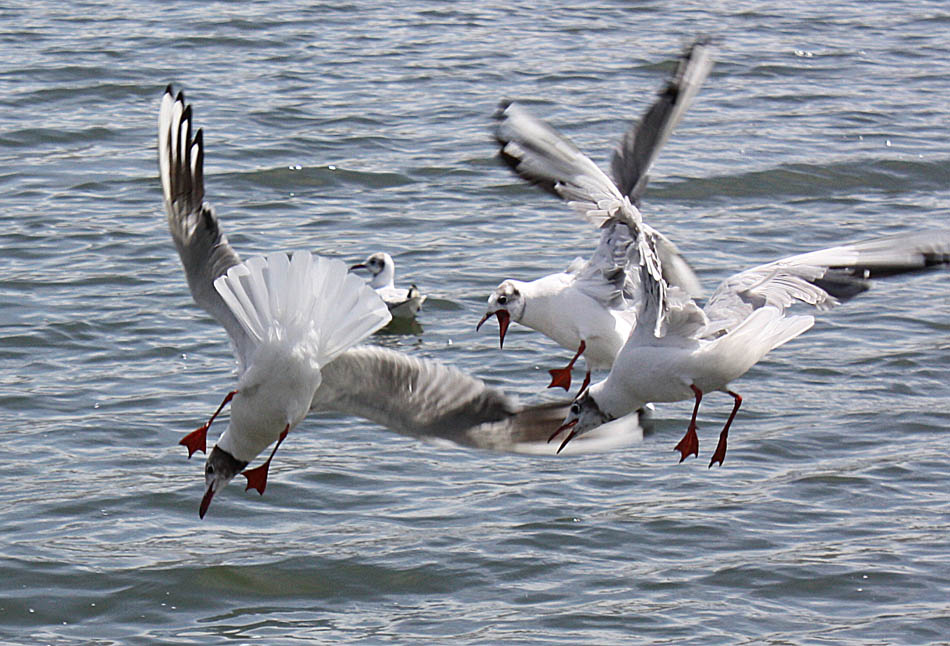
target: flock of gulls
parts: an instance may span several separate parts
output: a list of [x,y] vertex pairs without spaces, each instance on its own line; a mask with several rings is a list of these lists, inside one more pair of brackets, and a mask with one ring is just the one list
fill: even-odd
[[[381,251],[352,266],[305,251],[279,252],[242,261],[230,245],[204,193],[202,130],[193,131],[192,107],[169,86],[161,99],[158,139],[159,165],[167,220],[194,300],[225,328],[238,361],[238,381],[209,420],[180,440],[190,454],[206,451],[207,433],[216,416],[230,403],[229,423],[207,457],[199,515],[203,518],[215,494],[239,473],[247,479],[246,489],[265,490],[270,463],[284,438],[313,410],[363,417],[402,434],[486,449],[531,452],[550,445],[552,451],[594,451],[627,443],[643,409],[655,402],[696,401],[686,433],[676,446],[681,460],[698,453],[696,417],[703,395],[718,390],[733,397],[733,406],[709,465],[723,463],[729,430],[743,400],[730,386],[771,350],[807,331],[815,322],[812,315],[788,312],[797,303],[825,310],[866,290],[871,279],[950,265],[950,230],[902,234],[800,254],[742,271],[724,280],[700,308],[701,283],[672,241],[644,222],[639,206],[652,162],[696,96],[712,66],[711,46],[699,40],[688,48],[652,106],[623,137],[614,154],[609,177],[565,137],[518,104],[503,104],[495,116],[500,157],[517,175],[566,201],[601,232],[599,243],[589,260],[577,259],[565,270],[530,281],[504,279],[492,293],[476,329],[495,316],[502,346],[511,320],[540,332],[574,354],[564,368],[551,369],[551,387],[570,389],[574,363],[583,357],[588,371],[573,402],[528,405],[450,366],[361,342],[393,320],[415,318],[426,298],[414,284],[407,289],[395,286],[395,263],[390,255]],[[273,444],[266,461],[250,470],[247,466]],[[591,371],[609,371],[605,378],[590,384]],[[352,273],[368,271],[367,281]]]

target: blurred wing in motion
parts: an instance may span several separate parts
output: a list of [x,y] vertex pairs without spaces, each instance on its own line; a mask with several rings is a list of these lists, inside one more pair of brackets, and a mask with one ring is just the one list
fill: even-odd
[[[458,370],[430,360],[416,358],[388,349],[364,346],[350,349],[324,368],[324,380],[313,401],[312,410],[337,412],[362,417],[404,435],[432,441],[447,441],[460,445],[500,451],[554,454],[557,447],[546,443],[566,413],[569,403],[546,404],[524,407],[513,398]],[[607,429],[603,435],[592,435],[587,443],[577,443],[578,452],[603,450],[603,446],[628,444],[641,438],[642,433],[637,422],[628,420],[621,428]]]

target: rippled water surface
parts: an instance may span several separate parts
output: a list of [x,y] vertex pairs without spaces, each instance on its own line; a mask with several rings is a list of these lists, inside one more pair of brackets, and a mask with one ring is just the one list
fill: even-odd
[[946,643],[950,634],[950,272],[895,279],[820,317],[814,329],[771,355],[733,386],[745,397],[724,467],[708,470],[705,459],[732,400],[710,394],[700,415],[701,458],[677,465],[673,448],[688,422],[690,402],[660,406],[644,442],[611,453],[559,458],[521,456],[426,444],[357,419],[311,415],[279,452],[263,498],[229,486],[200,522],[201,461],[187,461],[177,440],[204,420],[233,382],[233,360],[223,331],[191,302],[162,214],[154,140],[159,99],[167,82],[185,90],[205,131],[208,195],[239,254],[301,247],[354,262],[379,249],[395,255],[400,277],[431,293],[417,334],[377,336],[372,341],[453,364],[529,401],[551,400],[544,373],[568,354],[528,329],[514,326],[502,353],[494,329],[474,331],[490,289],[505,277],[537,278],[592,250],[597,235],[561,204],[512,178],[495,160],[489,120],[500,98],[518,98],[563,130],[599,163],[671,71],[680,48],[698,33],[719,39],[717,67],[656,166],[644,204],[645,216],[680,245],[710,288],[734,270],[795,252],[876,235],[947,225],[950,190],[950,12],[944,2],[848,2],[819,4],[599,2],[577,9],[546,1],[528,9],[495,2],[293,3],[38,2],[0,10],[0,433],[0,642],[12,644],[409,643],[504,644],[599,643]]

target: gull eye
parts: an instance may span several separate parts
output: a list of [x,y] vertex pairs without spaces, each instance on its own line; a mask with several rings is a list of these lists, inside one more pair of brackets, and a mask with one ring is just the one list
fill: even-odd
[[508,297],[504,295],[501,295],[497,300],[498,303],[502,305],[506,305],[508,301]]
[[206,467],[206,475],[213,475],[214,473],[214,469],[213,465],[209,464]]
[[581,411],[581,407],[579,403],[575,402],[570,406],[570,411],[572,414],[579,415]]

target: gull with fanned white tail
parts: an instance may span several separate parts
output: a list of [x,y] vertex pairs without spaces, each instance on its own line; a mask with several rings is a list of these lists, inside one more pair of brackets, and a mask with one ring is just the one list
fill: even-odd
[[[348,273],[345,264],[298,250],[290,258],[281,252],[235,264],[213,280],[213,287],[226,308],[236,334],[231,334],[239,365],[237,387],[227,395],[222,405],[231,404],[230,422],[209,457],[206,467],[207,488],[198,513],[203,517],[215,493],[239,471],[247,478],[247,486],[263,494],[272,457],[289,432],[305,417],[322,382],[322,367],[391,320],[390,312],[376,292],[357,277]],[[201,208],[194,214],[194,187],[202,181],[203,148],[201,132],[191,139],[191,111],[181,96],[175,101],[169,88],[163,97],[159,117],[160,172],[167,214],[178,232],[189,233],[178,225],[201,226],[200,219],[179,219],[184,210],[201,217]],[[188,448],[190,457],[196,450],[205,450],[206,433],[212,419],[180,442]],[[246,465],[276,440],[275,447],[263,465],[247,471]]]
[[[162,97],[159,120],[159,167],[168,224],[194,300],[226,329],[238,362],[238,383],[207,422],[181,439],[190,454],[206,450],[206,436],[211,423],[229,402],[232,406],[230,422],[205,462],[205,494],[198,510],[203,518],[214,495],[240,472],[248,478],[247,486],[263,493],[268,470],[277,447],[310,411],[326,411],[363,417],[402,434],[427,440],[494,450],[535,453],[550,452],[544,442],[551,429],[566,414],[567,404],[522,405],[514,398],[454,368],[383,348],[354,345],[389,320],[388,310],[375,291],[356,276],[347,274],[344,264],[302,252],[272,254],[242,262],[229,243],[211,206],[204,201],[204,147],[202,130],[192,133],[192,107],[169,86]],[[638,440],[643,434],[636,422],[626,418],[603,433],[592,434],[579,451],[605,450]],[[244,470],[253,459],[276,441],[268,458],[260,467]]]

